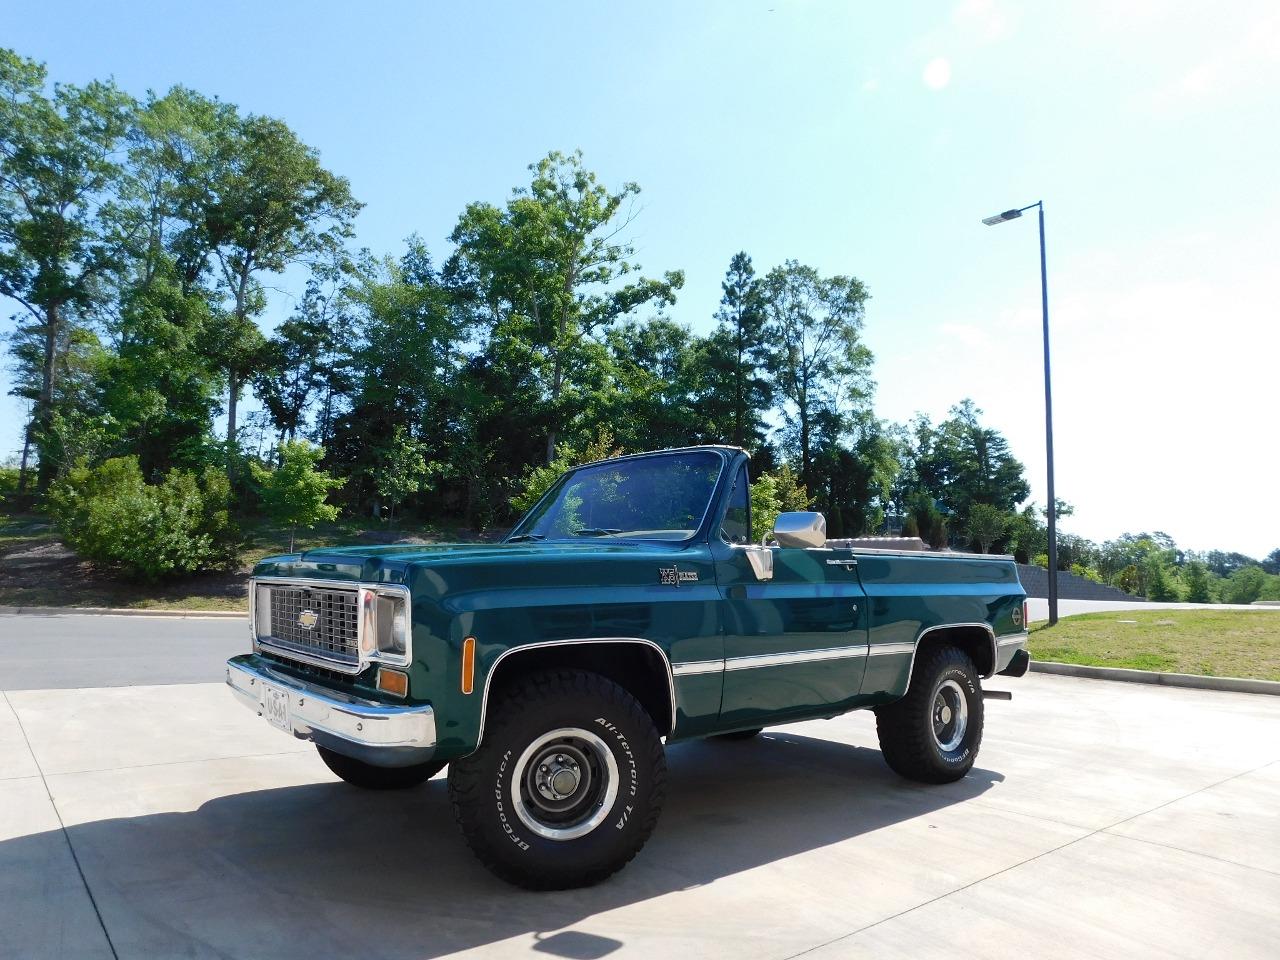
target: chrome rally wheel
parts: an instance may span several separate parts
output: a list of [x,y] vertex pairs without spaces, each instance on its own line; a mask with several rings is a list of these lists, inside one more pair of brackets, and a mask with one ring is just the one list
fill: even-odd
[[612,752],[603,740],[593,732],[577,727],[563,727],[548,732],[534,740],[518,758],[511,781],[512,806],[521,822],[539,836],[558,841],[572,840],[590,833],[602,823],[612,808],[618,792],[618,767]]

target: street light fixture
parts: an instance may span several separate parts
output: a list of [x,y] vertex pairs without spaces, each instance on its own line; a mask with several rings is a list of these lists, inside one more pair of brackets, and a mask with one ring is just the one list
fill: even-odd
[[1022,208],[1009,210],[983,219],[985,225],[991,226],[1021,217],[1024,211],[1038,208],[1042,303],[1045,406],[1047,473],[1047,495],[1048,503],[1046,513],[1048,541],[1048,622],[1051,627],[1058,622],[1058,575],[1056,528],[1056,501],[1055,497],[1052,416],[1049,325],[1045,247],[1044,210],[1042,200]]

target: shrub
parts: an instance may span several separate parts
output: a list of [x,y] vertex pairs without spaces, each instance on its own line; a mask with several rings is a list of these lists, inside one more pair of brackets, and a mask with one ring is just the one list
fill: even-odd
[[272,471],[251,463],[253,478],[260,488],[263,508],[273,523],[289,528],[289,553],[293,552],[296,528],[312,529],[317,522],[335,520],[339,510],[326,502],[329,492],[343,486],[345,482],[316,467],[324,455],[324,449],[312,445],[304,440],[289,440],[278,445],[279,466]]
[[1005,535],[1010,525],[1010,518],[1003,510],[990,504],[979,503],[972,505],[965,534],[972,540],[977,542],[982,553],[990,553],[993,544]]
[[572,446],[562,443],[557,446],[555,459],[547,465],[530,465],[519,482],[520,489],[509,500],[510,505],[521,515],[530,510],[563,474],[579,464],[589,463],[622,455],[625,451],[615,445],[612,433],[606,428],[601,428],[595,440],[588,443],[580,452]]
[[1225,603],[1240,604],[1250,604],[1261,598],[1263,589],[1266,585],[1267,576],[1261,567],[1251,565],[1240,568],[1231,574],[1222,585],[1221,601]]
[[77,465],[49,494],[49,511],[64,541],[85,559],[115,570],[128,577],[151,582],[166,578],[232,566],[237,560],[241,540],[227,509],[231,490],[224,474],[211,468],[201,476],[172,469],[159,484],[146,484],[135,456],[107,460],[95,469]]
[[772,473],[764,473],[753,479],[750,490],[752,522],[752,538],[758,543],[764,536],[772,531],[777,517],[781,512],[806,511],[810,509],[811,501],[808,492],[788,466],[784,465]]

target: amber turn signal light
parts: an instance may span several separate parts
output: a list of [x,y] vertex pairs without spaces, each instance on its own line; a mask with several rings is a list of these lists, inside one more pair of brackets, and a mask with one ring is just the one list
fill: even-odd
[[461,655],[461,691],[465,696],[473,693],[474,685],[475,649],[476,641],[474,637],[467,637],[463,640]]
[[407,697],[408,687],[408,675],[401,672],[380,667],[377,673],[376,685],[379,690],[400,697]]

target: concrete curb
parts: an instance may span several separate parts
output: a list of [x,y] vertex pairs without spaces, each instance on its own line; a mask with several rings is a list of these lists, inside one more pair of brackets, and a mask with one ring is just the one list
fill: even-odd
[[33,616],[91,615],[189,619],[211,618],[216,619],[247,619],[247,612],[148,608],[91,608],[36,606],[25,607],[7,606],[0,606],[0,616],[26,615]]
[[1031,670],[1036,672],[1092,679],[1140,683],[1226,692],[1236,692],[1280,696],[1280,682],[1255,679],[1192,675],[1095,666],[1090,666],[1031,660]]

